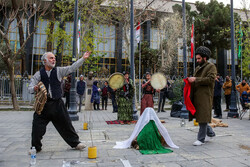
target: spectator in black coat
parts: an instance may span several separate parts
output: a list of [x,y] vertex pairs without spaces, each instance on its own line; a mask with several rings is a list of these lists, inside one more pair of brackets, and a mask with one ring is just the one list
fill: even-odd
[[102,95],[102,110],[104,110],[104,106],[105,106],[105,110],[107,110],[108,95],[108,83],[109,82],[105,81],[104,86],[101,90],[102,92],[101,97]]
[[68,110],[69,109],[69,105],[70,95],[71,81],[71,75],[70,73],[67,77],[67,79],[65,81],[64,90],[64,94],[66,98],[65,106]]
[[117,90],[113,90],[109,85],[108,87],[108,91],[110,95],[112,102],[113,109],[113,113],[118,112],[118,109],[115,96],[115,91]]
[[164,108],[165,102],[167,96],[168,90],[171,86],[169,82],[167,80],[167,84],[166,87],[160,90],[160,96],[158,106],[158,112],[165,112]]
[[220,79],[220,74],[217,74],[217,75],[215,79],[214,94],[213,102],[214,106],[214,114],[215,114],[214,118],[218,118],[221,119],[222,117],[221,101],[221,91],[223,84],[223,82],[221,78]]
[[84,96],[85,88],[86,83],[85,82],[83,79],[84,79],[83,75],[80,75],[80,79],[77,83],[77,93],[79,97],[79,112],[81,112],[82,101]]

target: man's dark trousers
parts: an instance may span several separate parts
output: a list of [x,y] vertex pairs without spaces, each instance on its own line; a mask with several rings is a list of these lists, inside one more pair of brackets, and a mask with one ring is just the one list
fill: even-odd
[[32,136],[32,140],[31,142],[32,146],[35,146],[36,150],[40,152],[42,145],[41,141],[43,137],[43,136],[46,132],[46,128],[47,124],[51,121],[59,133],[68,145],[70,145],[72,148],[77,146],[80,143],[79,138],[73,126],[68,113],[64,104],[61,98],[60,99],[54,100],[48,99],[40,116],[36,113],[34,113],[33,117]]
[[[102,99],[102,109],[104,109],[106,110],[107,108],[108,97],[107,96],[103,96]],[[105,107],[106,108],[104,108],[104,107]]]
[[226,105],[226,109],[229,109],[231,98],[231,94],[227,95],[225,95]]
[[166,98],[165,92],[160,91],[162,92],[160,92],[160,97],[158,105],[158,112],[164,111],[164,107]]
[[113,112],[118,112],[118,109],[116,101],[115,96],[111,96],[112,104],[113,108]]
[[221,103],[221,96],[214,96],[214,112],[216,116],[222,116]]

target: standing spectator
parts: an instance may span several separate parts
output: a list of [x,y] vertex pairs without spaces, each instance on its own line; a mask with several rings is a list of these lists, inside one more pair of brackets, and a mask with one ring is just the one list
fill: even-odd
[[241,96],[243,92],[243,91],[250,92],[250,88],[248,84],[247,84],[245,79],[243,79],[241,83],[236,86],[236,90],[240,93],[240,98]]
[[214,111],[215,115],[214,118],[218,118],[220,119],[222,118],[221,103],[221,90],[223,83],[222,79],[220,78],[220,74],[218,73],[215,79],[214,94],[213,102],[214,106]]
[[223,111],[229,111],[230,102],[231,96],[231,91],[232,83],[229,77],[230,76],[226,76],[226,81],[223,85],[223,87],[226,103],[226,109]]
[[82,80],[84,79],[83,75],[80,75],[80,79],[77,83],[77,93],[79,97],[79,112],[81,112],[82,101],[84,96],[85,88],[85,82]]
[[170,87],[171,86],[169,82],[167,80],[167,84],[166,87],[160,90],[160,96],[158,106],[158,112],[165,112],[164,107],[166,98],[168,91],[168,90]]
[[113,90],[108,84],[108,92],[112,101],[113,111],[113,113],[117,113],[118,111],[118,109],[116,99],[116,90]]
[[92,89],[92,93],[91,102],[92,104],[93,102],[94,110],[100,110],[99,106],[100,102],[100,97],[99,92],[101,91],[99,87],[98,89],[97,83],[98,85],[98,81],[94,81],[93,84]]
[[205,139],[206,135],[210,137],[216,136],[212,129],[212,128],[207,124],[211,122],[212,116],[212,111],[213,93],[215,81],[215,79],[217,71],[215,65],[207,61],[210,58],[211,52],[207,47],[202,46],[197,48],[195,53],[196,57],[196,60],[198,65],[195,70],[194,77],[189,77],[188,80],[190,84],[191,82],[191,99],[193,99],[193,104],[196,110],[196,111],[193,116],[190,112],[189,114],[189,118],[190,122],[195,116],[197,122],[199,123],[199,131],[197,136],[197,140],[192,144],[195,146],[200,146],[204,144],[205,144]]
[[105,110],[107,110],[108,95],[108,83],[109,82],[105,81],[104,86],[101,90],[102,92],[101,97],[102,95],[102,110],[104,110],[104,106],[105,106]]
[[70,95],[71,81],[71,74],[69,74],[66,79],[65,81],[64,90],[64,95],[66,98],[65,106],[68,110],[69,109],[69,105]]

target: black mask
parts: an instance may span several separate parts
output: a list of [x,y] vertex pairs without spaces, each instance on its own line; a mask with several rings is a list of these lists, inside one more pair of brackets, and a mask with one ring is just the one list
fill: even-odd
[[243,86],[247,85],[245,84],[247,83],[242,83]]

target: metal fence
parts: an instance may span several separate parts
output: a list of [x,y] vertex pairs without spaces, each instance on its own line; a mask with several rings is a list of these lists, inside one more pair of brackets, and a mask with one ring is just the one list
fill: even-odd
[[[30,81],[29,76],[26,72],[23,76],[18,73],[15,76],[15,87],[18,101],[27,102],[31,103],[34,99],[34,95],[29,93],[28,90],[28,86]],[[10,80],[9,75],[6,73],[8,72],[3,71],[0,75],[0,98],[2,102],[6,102],[7,101],[11,102]],[[96,77],[93,79],[99,81],[99,86],[101,87],[103,86],[105,81],[108,80],[109,76],[110,75],[104,75]],[[135,76],[136,96],[136,100],[139,101],[140,101],[139,92],[139,81],[138,76]],[[166,76],[166,77],[170,82],[174,87],[174,85],[176,80],[181,79],[183,78],[180,76]],[[237,76],[236,79],[236,84],[238,84],[241,82],[241,78]],[[155,94],[154,99],[156,102],[158,99],[158,93]],[[244,79],[248,82],[246,83],[250,83],[250,78],[245,77]],[[141,79],[141,84],[142,82],[145,79]],[[87,77],[86,75],[85,78]],[[222,92],[223,94],[223,89]]]

